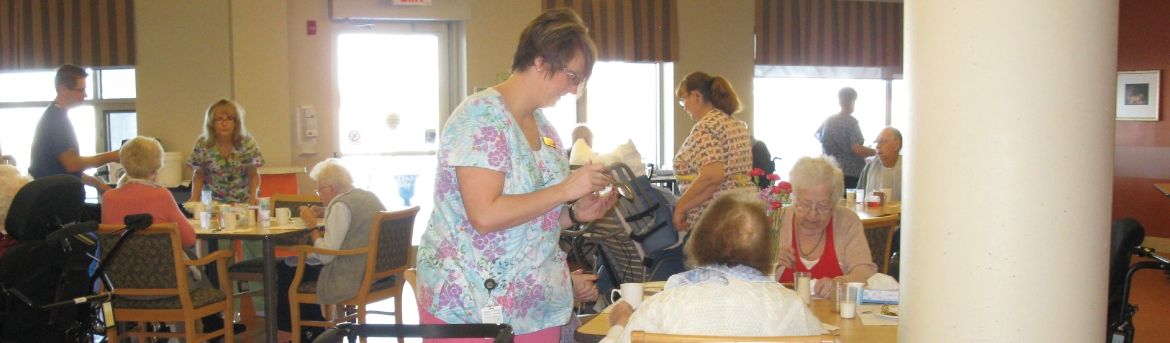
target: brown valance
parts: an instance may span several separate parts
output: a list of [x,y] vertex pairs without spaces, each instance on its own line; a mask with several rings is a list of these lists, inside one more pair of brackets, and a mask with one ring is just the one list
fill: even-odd
[[51,69],[66,63],[86,67],[130,66],[135,64],[135,44],[133,0],[0,0],[0,70]]
[[901,67],[903,52],[903,3],[869,1],[819,0],[756,0],[756,41],[755,64],[760,65],[845,66],[880,67]]
[[561,8],[569,8],[578,13],[589,28],[590,35],[597,45],[599,60],[635,62],[666,62],[673,61],[678,57],[677,10],[677,0],[544,0],[542,9]]

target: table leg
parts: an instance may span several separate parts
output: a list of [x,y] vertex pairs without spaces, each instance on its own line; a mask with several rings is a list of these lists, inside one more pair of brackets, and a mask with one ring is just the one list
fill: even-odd
[[278,296],[275,260],[275,244],[271,238],[267,238],[263,240],[263,262],[263,274],[264,284],[263,284],[265,303],[265,331],[268,342],[276,342],[278,333],[277,318],[277,301]]

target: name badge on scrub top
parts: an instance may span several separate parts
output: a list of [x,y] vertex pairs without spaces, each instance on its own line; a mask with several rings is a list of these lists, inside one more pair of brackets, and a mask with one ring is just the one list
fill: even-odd
[[481,319],[482,323],[487,324],[503,324],[503,319],[502,306],[496,304],[494,300],[491,296],[491,292],[496,288],[497,282],[493,279],[489,278],[483,283],[488,292],[488,306],[484,307],[480,309]]

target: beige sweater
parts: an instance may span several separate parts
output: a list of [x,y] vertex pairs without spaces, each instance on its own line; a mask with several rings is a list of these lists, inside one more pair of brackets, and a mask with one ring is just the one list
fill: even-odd
[[[861,222],[856,213],[847,208],[834,207],[832,222],[835,248],[837,257],[847,282],[866,282],[876,271],[876,264],[872,261],[872,257]],[[791,247],[793,236],[794,207],[789,207],[784,209],[780,219],[779,234],[780,247]],[[777,275],[784,270],[780,269]]]

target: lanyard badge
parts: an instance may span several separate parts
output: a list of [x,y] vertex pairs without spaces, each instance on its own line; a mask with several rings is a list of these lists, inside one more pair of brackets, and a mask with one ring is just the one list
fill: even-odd
[[488,292],[488,306],[484,307],[480,309],[481,319],[482,323],[489,324],[503,324],[503,315],[502,306],[496,304],[494,299],[491,295],[491,293],[498,285],[494,279],[489,278],[484,281],[484,287]]

